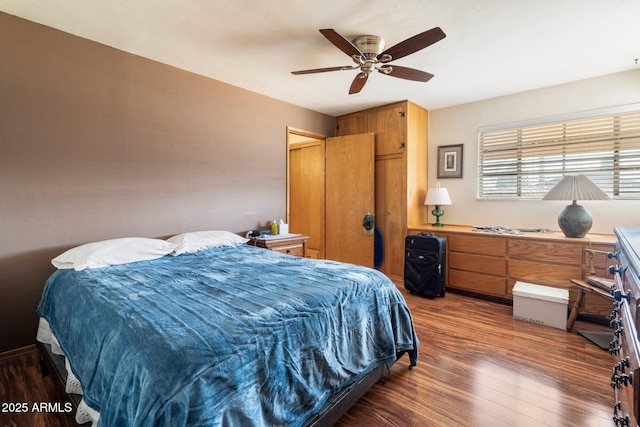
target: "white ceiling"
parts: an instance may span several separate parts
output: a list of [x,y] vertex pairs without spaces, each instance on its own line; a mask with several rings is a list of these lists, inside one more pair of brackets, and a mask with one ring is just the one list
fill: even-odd
[[[321,1],[281,0],[0,0],[0,10],[42,24],[123,50],[275,98],[334,116],[385,103],[409,99],[429,110],[612,73],[640,68],[635,59],[640,57],[640,0],[325,0]],[[290,71],[353,64],[350,58],[330,43],[318,30],[331,27],[349,39],[366,34],[382,35],[389,47],[438,25],[448,36],[434,45],[399,60],[395,64],[420,69],[436,75],[425,84],[374,73],[360,94],[348,95],[348,90],[357,70],[295,76]]]

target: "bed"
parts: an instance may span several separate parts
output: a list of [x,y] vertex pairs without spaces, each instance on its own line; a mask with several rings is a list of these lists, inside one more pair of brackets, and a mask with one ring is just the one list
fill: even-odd
[[[112,259],[68,260],[58,257],[58,270],[48,279],[37,311],[41,319],[37,339],[44,361],[62,378],[69,376],[65,391],[78,395],[76,421],[103,426],[121,425],[150,426],[302,426],[331,424],[395,362],[406,352],[409,367],[416,366],[419,344],[409,310],[400,292],[386,276],[375,270],[349,264],[295,257],[246,245],[243,239],[232,237],[230,242],[216,237],[202,240],[203,233],[186,233],[164,241],[148,238],[163,249],[152,248],[150,257],[127,257],[122,248],[110,250]],[[58,372],[63,359],[66,372]]]

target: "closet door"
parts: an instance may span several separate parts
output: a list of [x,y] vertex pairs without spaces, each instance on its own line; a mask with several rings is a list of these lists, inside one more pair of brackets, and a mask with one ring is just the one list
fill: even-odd
[[385,108],[379,109],[369,114],[368,125],[368,131],[374,132],[376,136],[376,156],[400,154],[404,152],[407,140],[406,133],[406,108],[404,103],[390,106]]
[[363,229],[363,221],[366,215],[375,212],[375,146],[373,133],[331,137],[326,140],[326,157],[325,230],[326,258],[339,261],[373,267],[374,255],[374,235],[365,233]]
[[377,157],[375,162],[376,174],[375,178],[376,222],[382,236],[384,258],[379,270],[394,279],[401,280],[404,274],[404,245],[405,227],[403,219],[406,216],[404,198],[405,191],[404,187],[403,160],[402,156],[389,156],[385,157]]
[[336,120],[336,136],[340,136],[357,134],[366,133],[370,131],[368,128],[368,114],[363,114],[358,113],[356,114],[351,114],[339,117]]

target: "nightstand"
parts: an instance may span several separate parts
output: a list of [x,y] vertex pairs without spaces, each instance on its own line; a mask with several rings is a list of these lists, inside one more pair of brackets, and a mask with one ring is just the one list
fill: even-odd
[[306,243],[309,238],[309,236],[294,234],[289,234],[285,235],[268,236],[259,238],[250,238],[248,245],[256,246],[262,248],[279,252],[285,254],[303,257],[306,257]]

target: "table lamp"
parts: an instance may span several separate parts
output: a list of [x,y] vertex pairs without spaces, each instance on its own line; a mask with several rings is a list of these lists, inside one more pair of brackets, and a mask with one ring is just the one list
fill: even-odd
[[592,224],[592,216],[588,210],[583,206],[577,204],[577,200],[609,200],[609,196],[587,177],[583,175],[565,175],[543,198],[543,200],[572,200],[572,204],[568,205],[562,210],[558,216],[558,223],[560,228],[566,237],[580,238],[585,236],[591,228]]
[[439,182],[437,188],[429,188],[424,204],[427,205],[433,205],[436,207],[431,212],[436,218],[436,222],[431,225],[435,226],[440,227],[444,225],[440,222],[440,216],[444,215],[444,212],[441,208],[441,206],[446,205],[451,205],[452,203],[451,199],[446,188],[441,188]]

